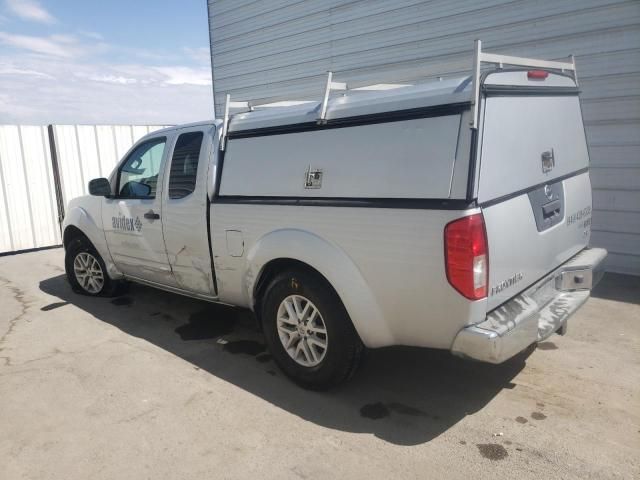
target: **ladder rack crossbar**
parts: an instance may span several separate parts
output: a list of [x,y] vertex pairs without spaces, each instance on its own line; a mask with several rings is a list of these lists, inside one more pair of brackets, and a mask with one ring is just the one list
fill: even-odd
[[574,71],[575,67],[574,63],[533,59],[503,55],[486,53],[481,52],[480,59],[481,62],[498,64],[499,65],[506,65],[541,68],[563,70]]
[[496,64],[500,70],[506,65],[530,68],[537,68],[553,70],[557,70],[570,73],[576,84],[578,84],[574,55],[570,55],[567,62],[557,61],[552,61],[535,59],[496,54],[482,52],[482,42],[475,39],[473,64],[471,102],[472,106],[472,118],[470,123],[473,130],[478,128],[480,93],[481,71],[482,63],[487,63]]

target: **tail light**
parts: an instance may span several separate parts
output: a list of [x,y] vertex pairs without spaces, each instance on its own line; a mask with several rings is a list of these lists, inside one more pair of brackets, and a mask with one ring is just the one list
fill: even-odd
[[487,297],[488,271],[488,246],[483,215],[479,213],[456,220],[446,225],[444,233],[446,270],[448,281],[455,289],[467,298],[475,300]]

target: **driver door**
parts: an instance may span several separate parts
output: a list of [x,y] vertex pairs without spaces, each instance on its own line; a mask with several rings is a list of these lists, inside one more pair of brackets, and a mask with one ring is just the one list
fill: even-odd
[[162,231],[162,190],[164,169],[169,143],[172,139],[171,135],[147,139],[133,148],[119,166],[115,176],[115,198],[106,198],[103,204],[103,228],[112,258],[119,270],[127,276],[169,286],[175,286],[175,282],[165,249]]

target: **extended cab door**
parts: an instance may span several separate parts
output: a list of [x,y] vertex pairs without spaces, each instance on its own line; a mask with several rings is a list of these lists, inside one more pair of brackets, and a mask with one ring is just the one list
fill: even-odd
[[177,136],[167,169],[167,177],[164,182],[163,207],[163,230],[167,254],[178,288],[206,296],[215,296],[215,290],[207,224],[209,217],[208,213],[209,205],[207,194],[207,183],[209,176],[210,160],[213,154],[213,136],[216,128],[210,124],[201,126],[184,128],[177,131]]
[[113,260],[120,271],[128,276],[164,285],[175,286],[174,280],[165,249],[162,230],[162,184],[164,167],[171,135],[161,135],[144,140],[133,148],[121,163],[115,175],[115,197],[104,199],[102,220],[106,239]]

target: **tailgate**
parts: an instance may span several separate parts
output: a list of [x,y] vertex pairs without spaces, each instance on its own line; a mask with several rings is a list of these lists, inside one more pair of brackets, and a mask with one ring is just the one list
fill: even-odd
[[566,94],[568,78],[551,79],[562,85],[562,89],[540,88],[534,93],[529,89],[497,89],[485,99],[478,188],[478,201],[483,211],[489,248],[488,310],[492,310],[516,295],[559,266],[588,245],[591,219],[591,189],[588,169],[588,153],[577,91]]

